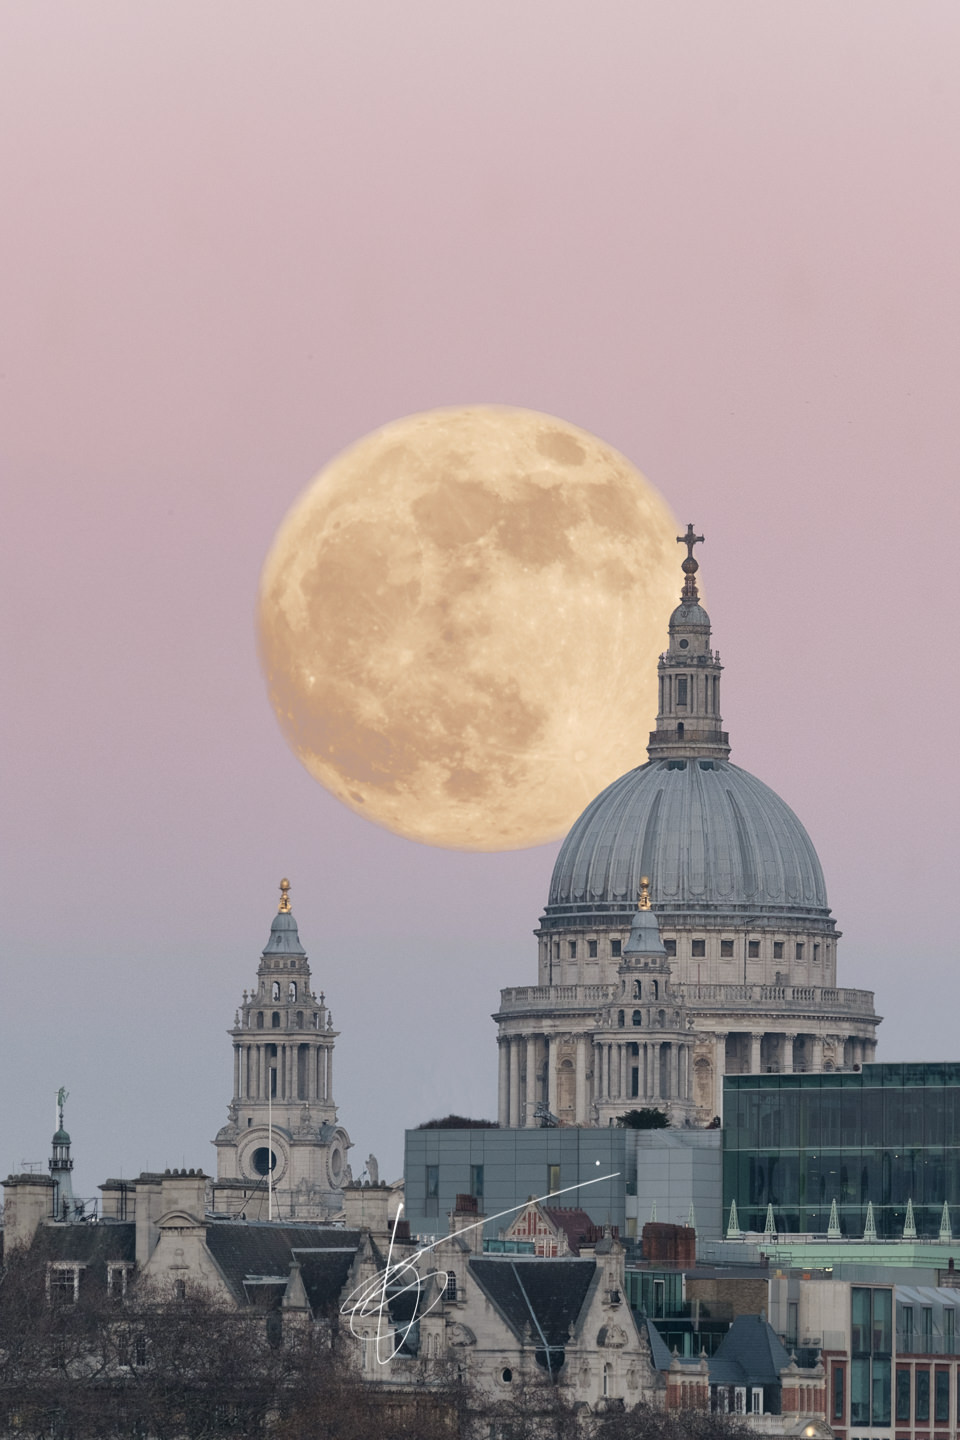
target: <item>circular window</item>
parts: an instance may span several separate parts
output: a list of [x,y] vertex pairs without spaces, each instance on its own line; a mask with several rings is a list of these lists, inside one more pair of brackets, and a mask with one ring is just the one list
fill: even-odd
[[682,638],[679,642],[679,648],[684,649],[688,648],[689,642],[686,638]]
[[253,1151],[251,1158],[251,1164],[255,1173],[261,1176],[266,1176],[269,1172],[277,1170],[277,1159],[275,1153],[266,1147],[259,1147]]

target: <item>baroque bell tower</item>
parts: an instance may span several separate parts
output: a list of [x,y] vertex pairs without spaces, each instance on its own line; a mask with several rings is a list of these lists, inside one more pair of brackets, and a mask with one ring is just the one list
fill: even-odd
[[337,1035],[322,991],[318,994],[311,988],[311,970],[290,904],[290,882],[283,878],[279,906],[260,960],[254,989],[245,991],[233,1025],[233,1097],[228,1108],[228,1121],[215,1138],[218,1154],[217,1207],[254,1219],[326,1219],[342,1209],[342,1186],[350,1179],[346,1156],[352,1141],[339,1123],[333,1095],[333,1053]]

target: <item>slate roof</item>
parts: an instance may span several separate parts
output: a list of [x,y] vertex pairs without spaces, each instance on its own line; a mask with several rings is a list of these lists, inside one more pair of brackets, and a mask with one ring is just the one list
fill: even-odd
[[520,1337],[529,1327],[539,1342],[541,1330],[549,1346],[566,1346],[571,1325],[576,1324],[597,1268],[594,1261],[563,1257],[545,1258],[523,1257],[474,1258],[470,1262],[470,1272],[495,1307]]
[[307,1295],[314,1312],[325,1309],[338,1300],[360,1242],[360,1232],[327,1226],[281,1225],[258,1222],[210,1221],[206,1228],[206,1244],[236,1300],[243,1304],[271,1305],[280,1302],[289,1276],[291,1263],[298,1260]]
[[780,1384],[780,1371],[791,1364],[789,1355],[768,1322],[762,1316],[740,1316],[736,1318],[713,1356],[708,1359],[710,1384],[760,1385]]
[[654,1368],[660,1371],[666,1371],[670,1369],[672,1361],[671,1352],[653,1322],[646,1318],[642,1323],[646,1328],[647,1336],[650,1344],[651,1358]]
[[42,1259],[52,1262],[72,1262],[86,1265],[92,1272],[102,1265],[104,1281],[107,1263],[135,1263],[135,1224],[131,1222],[102,1223],[68,1223],[39,1226],[31,1248]]

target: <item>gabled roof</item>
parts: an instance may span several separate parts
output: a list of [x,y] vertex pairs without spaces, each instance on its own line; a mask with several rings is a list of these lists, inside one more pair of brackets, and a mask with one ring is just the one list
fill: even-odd
[[305,1289],[313,1311],[323,1310],[338,1300],[360,1242],[360,1232],[327,1226],[281,1225],[258,1222],[209,1221],[206,1230],[206,1245],[238,1303],[268,1303],[267,1294],[278,1304],[289,1276],[291,1262],[299,1261]]
[[546,1258],[523,1257],[473,1258],[469,1263],[470,1272],[494,1306],[519,1337],[530,1328],[537,1344],[542,1344],[541,1333],[549,1346],[566,1346],[571,1326],[576,1324],[597,1268],[595,1262],[564,1257]]
[[565,1234],[571,1253],[575,1256],[579,1254],[579,1249],[585,1238],[596,1236],[597,1228],[594,1221],[582,1208],[551,1206],[542,1206],[543,1213],[553,1224],[556,1228]]
[[714,1354],[708,1361],[710,1384],[748,1384],[759,1385],[780,1383],[780,1372],[790,1364],[790,1356],[769,1324],[762,1316],[741,1316],[736,1318]]

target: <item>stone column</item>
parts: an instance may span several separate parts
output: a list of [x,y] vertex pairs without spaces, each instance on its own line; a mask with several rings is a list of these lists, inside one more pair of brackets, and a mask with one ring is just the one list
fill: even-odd
[[509,1123],[509,1040],[502,1033],[498,1040],[499,1060],[498,1091],[498,1123],[501,1128],[506,1128]]
[[650,1077],[649,1098],[656,1100],[660,1098],[660,1064],[661,1042],[655,1041],[650,1043]]
[[520,1125],[520,1071],[519,1067],[520,1053],[520,1036],[512,1036],[510,1040],[509,1098],[509,1124],[512,1129]]
[[234,1043],[234,1099],[239,1100],[241,1093],[240,1044]]
[[617,1051],[617,1099],[623,1101],[629,1096],[629,1079],[628,1075],[629,1059],[629,1048],[626,1042],[621,1040],[618,1044]]
[[576,1083],[575,1118],[577,1126],[585,1124],[587,1119],[586,1068],[586,1037],[582,1035],[577,1038],[576,1047]]
[[535,1125],[536,1096],[536,1039],[535,1035],[528,1035],[526,1049],[526,1068],[525,1107],[521,1122],[524,1127],[531,1127]]
[[671,1064],[672,1086],[672,1098],[677,1099],[681,1099],[680,1062],[680,1045],[676,1042],[671,1042]]
[[556,1056],[557,1037],[551,1036],[546,1036],[545,1041],[548,1083],[548,1109],[552,1115],[557,1115],[557,1089]]
[[726,1057],[726,1044],[727,1036],[726,1032],[715,1032],[715,1114],[723,1116],[723,1077],[725,1073]]
[[753,1032],[750,1037],[750,1074],[757,1074],[762,1073],[762,1069],[761,1050],[763,1037],[761,1033]]
[[594,1100],[599,1102],[605,1098],[603,1067],[603,1043],[595,1038],[593,1048]]
[[332,1074],[333,1048],[332,1044],[327,1047],[327,1067],[326,1090],[326,1099],[329,1103],[333,1103],[333,1081]]
[[794,1035],[782,1035],[782,1073],[793,1073],[794,1065]]
[[822,1036],[814,1036],[812,1043],[811,1069],[815,1072],[820,1073],[823,1069],[823,1052],[824,1048]]

